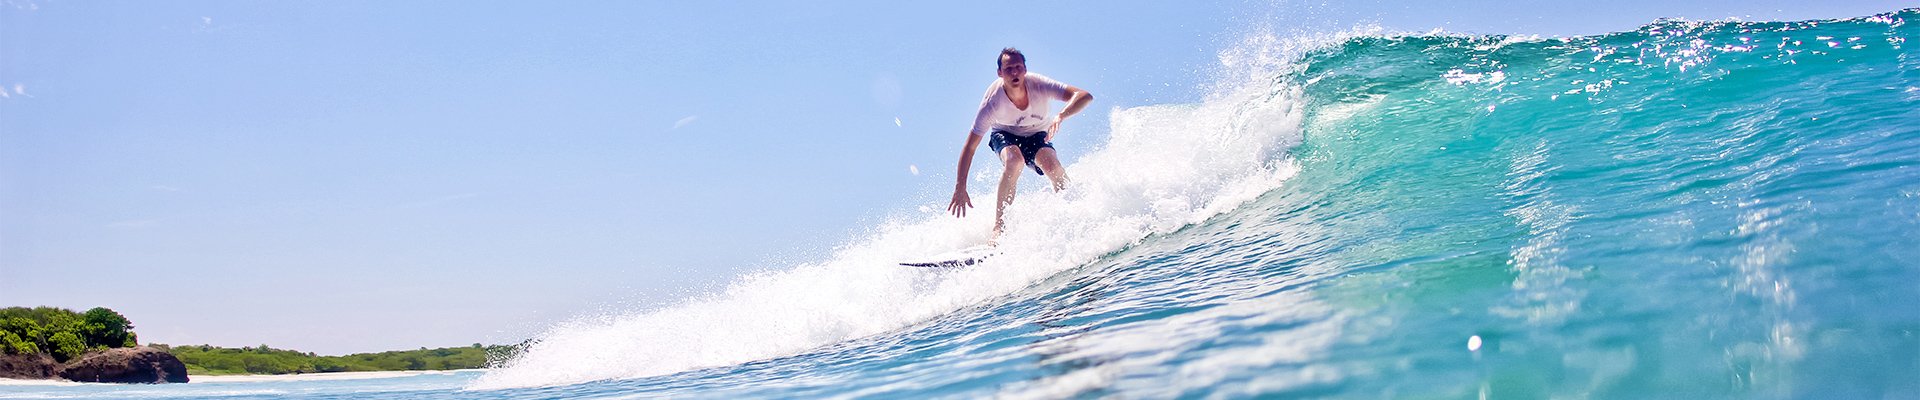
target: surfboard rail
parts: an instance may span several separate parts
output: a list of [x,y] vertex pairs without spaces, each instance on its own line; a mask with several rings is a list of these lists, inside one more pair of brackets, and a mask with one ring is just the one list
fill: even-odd
[[927,268],[947,268],[971,266],[982,262],[991,257],[1002,254],[996,247],[982,245],[940,254],[920,260],[914,260],[899,262],[898,264],[904,266]]

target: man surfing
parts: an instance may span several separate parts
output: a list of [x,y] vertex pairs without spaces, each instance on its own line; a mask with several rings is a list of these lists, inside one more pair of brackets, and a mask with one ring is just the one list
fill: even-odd
[[[962,150],[958,166],[957,181],[949,209],[956,217],[964,217],[967,208],[972,207],[966,186],[972,158],[983,137],[989,137],[989,146],[1001,160],[1004,166],[998,188],[998,199],[992,238],[988,243],[993,246],[1004,229],[1005,210],[1012,202],[1023,165],[1050,179],[1055,191],[1064,190],[1068,177],[1056,154],[1052,143],[1064,121],[1081,111],[1093,99],[1089,93],[1077,87],[1064,84],[1040,74],[1027,72],[1025,56],[1017,49],[1009,47],[1001,51],[996,64],[998,79],[989,85]],[[1066,101],[1066,107],[1056,115],[1049,115],[1052,100]]]

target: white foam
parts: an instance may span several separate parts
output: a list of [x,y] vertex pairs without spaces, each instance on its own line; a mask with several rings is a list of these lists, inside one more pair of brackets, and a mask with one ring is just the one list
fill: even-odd
[[[1284,64],[1261,52],[1258,62],[1225,67],[1266,71],[1228,71],[1223,79],[1235,80],[1200,104],[1148,106],[1112,111],[1109,140],[1066,168],[1075,181],[1065,192],[1039,191],[1021,193],[1008,213],[1009,227],[1001,242],[1006,254],[979,265],[949,271],[899,267],[897,260],[943,252],[985,242],[993,214],[990,200],[961,220],[939,213],[920,213],[887,222],[836,250],[827,260],[739,277],[725,289],[660,309],[592,316],[560,324],[543,333],[518,357],[476,379],[467,389],[531,387],[653,376],[799,354],[825,345],[901,329],[1029,286],[1049,276],[1093,260],[1154,233],[1168,232],[1229,210],[1277,187],[1296,170],[1284,151],[1300,141],[1300,89],[1274,79]],[[974,185],[974,199],[991,199],[992,185]]]
[[76,386],[85,385],[82,383],[62,380],[46,379],[24,379],[0,378],[0,386]]

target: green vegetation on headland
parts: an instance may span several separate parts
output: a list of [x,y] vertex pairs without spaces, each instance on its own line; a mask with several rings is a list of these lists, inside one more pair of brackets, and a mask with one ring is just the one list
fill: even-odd
[[363,371],[446,370],[484,368],[490,359],[503,359],[516,350],[514,346],[486,346],[476,343],[471,346],[355,354],[340,356],[320,356],[313,353],[271,348],[265,345],[242,348],[227,348],[202,345],[172,345],[152,344],[153,347],[167,349],[187,365],[189,375],[278,374]]
[[[150,344],[152,348],[167,351],[184,364],[189,375],[281,374],[361,371],[444,370],[485,368],[489,361],[509,358],[522,346],[486,346],[476,343],[471,346],[329,356],[267,347],[224,348],[205,345],[177,346]],[[121,314],[106,308],[93,308],[83,313],[61,308],[43,307],[16,307],[0,308],[0,353],[33,359],[44,353],[58,363],[65,363],[93,351],[139,346],[131,322]],[[40,374],[27,376],[44,377],[44,370]],[[0,376],[10,376],[4,371],[0,371]]]
[[137,339],[130,321],[115,311],[99,306],[82,313],[56,307],[9,307],[0,310],[0,352],[7,354],[49,354],[57,361],[64,362],[78,357],[88,351],[137,346]]

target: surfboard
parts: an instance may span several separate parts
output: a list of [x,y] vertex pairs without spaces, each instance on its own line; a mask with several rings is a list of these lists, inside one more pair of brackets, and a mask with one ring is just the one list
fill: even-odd
[[979,263],[993,256],[1002,254],[995,246],[980,245],[927,257],[920,259],[905,261],[898,263],[903,266],[935,268],[945,268],[969,266]]

